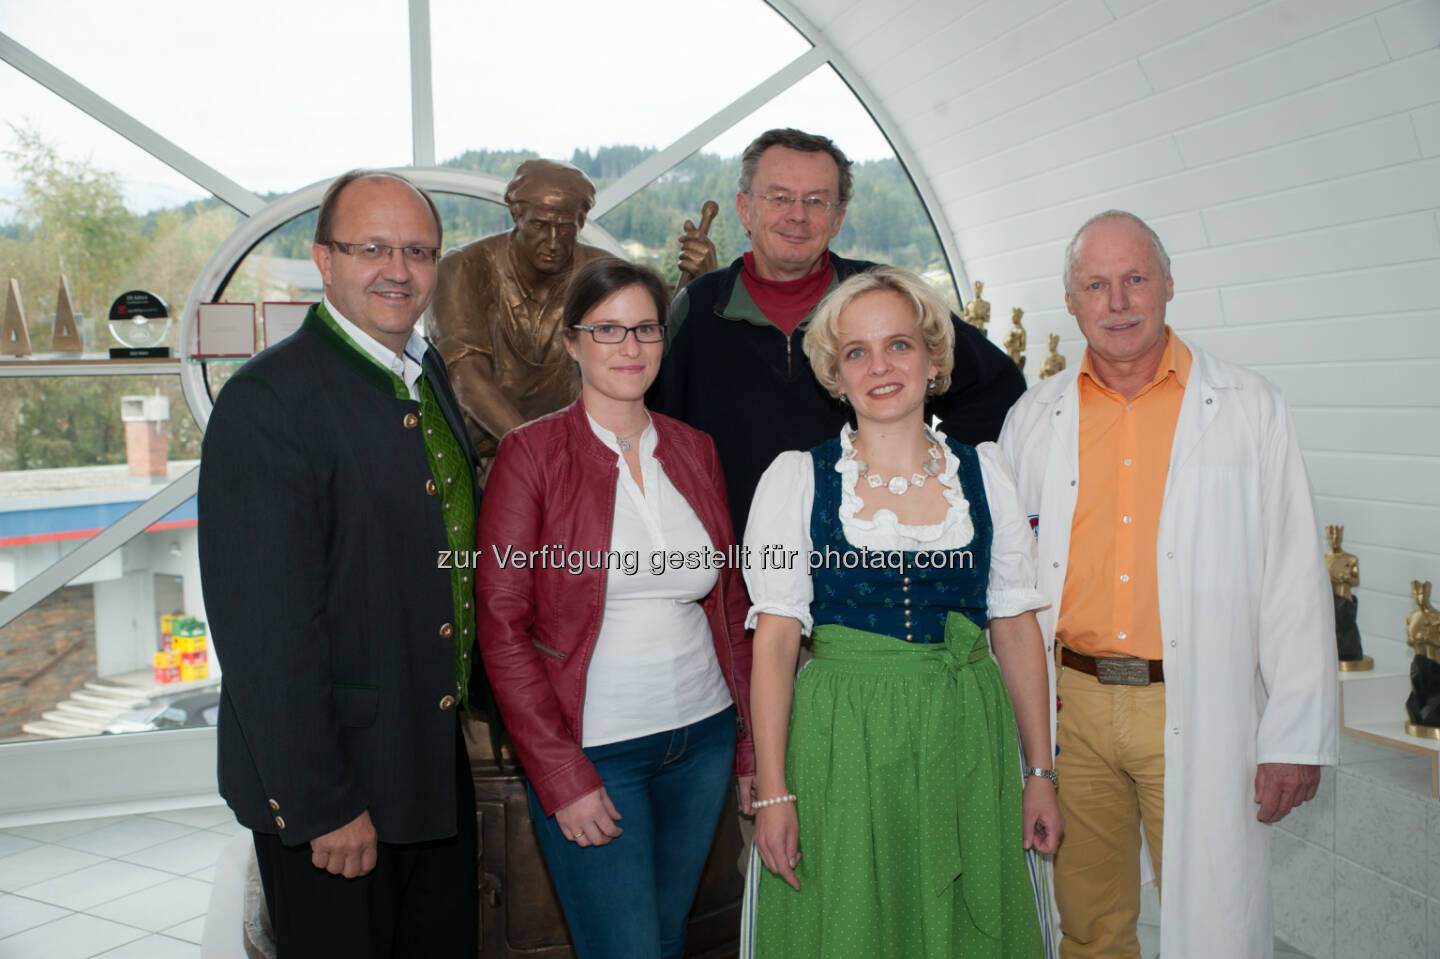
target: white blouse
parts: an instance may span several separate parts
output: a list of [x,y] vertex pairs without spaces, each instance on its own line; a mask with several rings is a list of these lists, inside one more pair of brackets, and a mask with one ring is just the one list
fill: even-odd
[[[809,609],[813,594],[808,559],[812,546],[810,524],[814,492],[814,465],[809,452],[793,451],[781,453],[760,477],[746,526],[745,545],[751,557],[744,575],[752,602],[745,626],[753,629],[761,612],[796,618],[807,636],[814,624]],[[859,469],[852,443],[853,429],[847,425],[841,432],[842,453],[834,469],[841,474],[841,504],[838,511],[846,538],[856,547],[875,550],[945,550],[965,548],[975,538],[967,500],[958,477],[959,462],[937,429],[930,432],[944,451],[944,467],[937,477],[949,506],[942,521],[933,525],[900,524],[893,510],[878,508],[870,519],[856,518],[864,504],[856,491]],[[987,597],[988,614],[993,618],[1008,617],[1049,605],[1036,588],[1036,542],[1009,470],[996,443],[978,445],[982,481],[994,529]],[[799,556],[794,563],[767,563],[768,556]],[[775,547],[798,553],[776,553]]]
[[592,431],[616,454],[619,465],[610,549],[635,560],[632,566],[607,570],[605,606],[601,629],[587,670],[581,745],[598,746],[679,728],[713,716],[733,703],[714,649],[710,623],[699,602],[714,588],[719,574],[715,568],[669,568],[667,563],[658,575],[650,561],[656,550],[712,550],[711,539],[693,508],[667,477],[653,453],[658,439],[652,422],[639,438],[638,446],[643,492],[632,476],[614,435],[589,418]]

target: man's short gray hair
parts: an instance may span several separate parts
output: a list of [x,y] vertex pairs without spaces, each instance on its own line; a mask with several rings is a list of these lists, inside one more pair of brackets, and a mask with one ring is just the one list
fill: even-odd
[[852,196],[853,185],[852,162],[828,137],[808,133],[792,128],[767,130],[749,144],[742,155],[738,188],[741,193],[750,193],[760,156],[769,148],[777,146],[801,152],[815,152],[828,154],[836,164],[839,175],[839,201],[846,204]]
[[1090,217],[1077,231],[1065,248],[1064,257],[1063,280],[1064,288],[1067,293],[1071,292],[1073,279],[1075,249],[1082,234],[1090,227],[1100,221],[1119,218],[1129,220],[1138,226],[1144,232],[1151,242],[1164,277],[1169,278],[1171,274],[1171,263],[1169,255],[1157,233],[1140,217],[1130,212],[1116,209],[1110,209]]

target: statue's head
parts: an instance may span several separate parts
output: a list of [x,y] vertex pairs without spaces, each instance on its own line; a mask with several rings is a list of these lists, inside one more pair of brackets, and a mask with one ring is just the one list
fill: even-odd
[[973,281],[974,297],[977,299],[981,298],[981,294],[984,286],[984,282],[979,280]]
[[1426,608],[1430,605],[1431,585],[1431,581],[1422,581],[1416,580],[1411,583],[1412,591],[1412,595],[1418,607],[1422,609]]
[[595,187],[587,176],[576,167],[559,161],[536,159],[522,163],[507,186],[505,198],[515,224],[512,234],[516,254],[538,273],[553,275],[565,272],[572,264],[578,236],[595,201]]
[[1052,353],[1058,351],[1058,345],[1060,338],[1058,334],[1052,333],[1047,335],[1048,347]]
[[1024,312],[1022,308],[1014,307],[1012,310],[1012,322],[1018,327],[1021,323],[1021,319]]

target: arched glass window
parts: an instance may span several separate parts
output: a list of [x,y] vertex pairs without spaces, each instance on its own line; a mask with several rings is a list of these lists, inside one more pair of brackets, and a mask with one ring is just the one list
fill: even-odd
[[[34,348],[45,351],[61,272],[67,275],[88,336],[85,355],[0,363],[0,521],[0,617],[0,648],[31,641],[44,611],[67,602],[95,617],[121,616],[116,602],[150,598],[122,614],[145,624],[117,647],[113,628],[91,625],[90,681],[120,662],[134,674],[151,620],[174,605],[203,619],[185,510],[192,501],[199,433],[180,394],[181,359],[120,367],[102,357],[110,342],[100,314],[126,288],[158,291],[179,315],[189,300],[217,297],[244,302],[314,294],[306,269],[311,212],[301,208],[246,244],[235,241],[249,220],[348,167],[372,166],[484,172],[503,183],[523,154],[574,161],[591,175],[599,192],[591,222],[629,255],[673,272],[673,235],[704,199],[715,199],[723,211],[712,232],[722,257],[736,257],[747,245],[733,210],[738,153],[752,137],[772,126],[796,126],[830,136],[857,161],[858,190],[836,252],[898,262],[926,271],[954,305],[952,238],[910,179],[904,146],[877,123],[880,113],[839,57],[788,5],[743,0],[716,11],[656,0],[549,4],[542,24],[526,5],[433,0],[327,0],[304,4],[257,0],[243,9],[154,0],[140,7],[59,1],[9,6],[0,17],[0,151],[0,281],[19,278]],[[88,470],[124,464],[122,402],[158,394],[168,400],[168,450],[122,520],[101,510],[62,529],[44,498],[105,499]],[[509,226],[508,212],[483,190],[440,191],[451,246]],[[87,434],[82,399],[100,393]],[[199,768],[194,782],[213,789],[211,768]],[[20,447],[51,452],[21,460]],[[0,741],[26,737],[0,728]],[[154,415],[159,404],[129,403]]]

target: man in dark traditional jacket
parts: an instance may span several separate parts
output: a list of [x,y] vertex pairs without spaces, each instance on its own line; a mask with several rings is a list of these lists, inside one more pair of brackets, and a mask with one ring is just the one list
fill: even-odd
[[473,789],[457,717],[474,674],[478,700],[485,689],[476,650],[470,564],[436,560],[474,547],[477,462],[439,357],[413,330],[434,289],[442,226],[432,201],[409,182],[391,173],[353,171],[334,181],[321,203],[312,254],[324,280],[325,299],[311,308],[298,332],[245,364],[220,392],[205,436],[198,496],[200,563],[212,637],[224,671],[218,735],[220,792],[254,837],[257,860],[280,956],[475,955],[477,918]]

